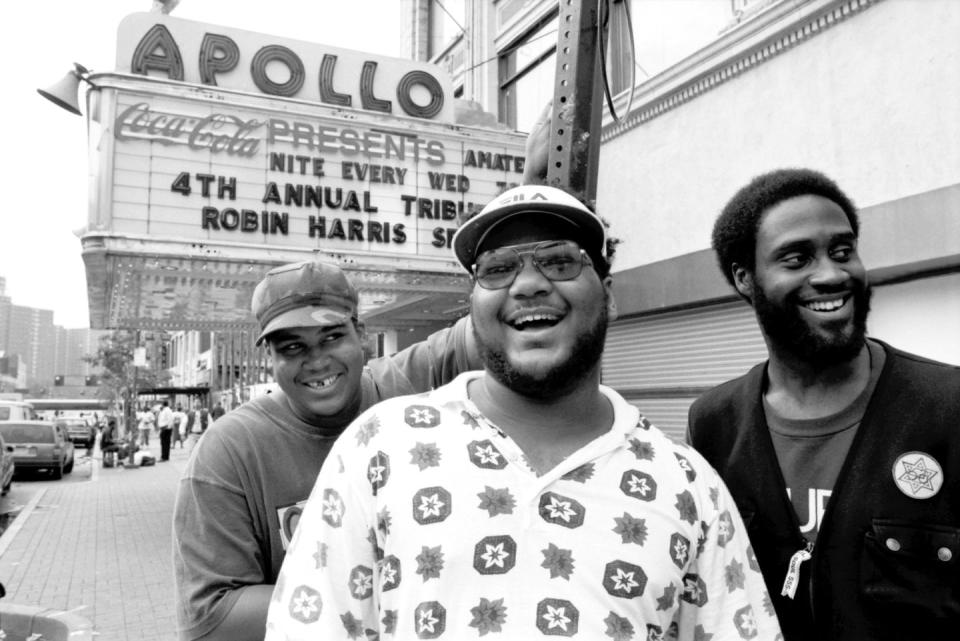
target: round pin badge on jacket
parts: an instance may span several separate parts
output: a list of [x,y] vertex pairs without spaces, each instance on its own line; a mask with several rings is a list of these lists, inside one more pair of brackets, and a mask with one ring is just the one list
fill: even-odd
[[942,466],[931,456],[923,452],[914,451],[901,454],[895,461],[892,471],[894,481],[899,489],[910,498],[925,499],[933,497],[939,492],[944,480]]

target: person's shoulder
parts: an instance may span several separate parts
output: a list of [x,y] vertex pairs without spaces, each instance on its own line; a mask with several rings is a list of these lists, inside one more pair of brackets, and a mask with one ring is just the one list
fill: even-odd
[[678,483],[685,484],[690,483],[694,484],[698,483],[715,484],[717,476],[715,470],[701,453],[686,443],[671,436],[641,415],[637,426],[633,431],[627,441],[627,448],[635,457],[658,462],[661,471],[670,473]]
[[960,375],[960,366],[940,361],[916,354],[901,350],[882,341],[875,339],[871,339],[883,348],[887,356],[919,369],[943,374],[956,376]]
[[897,398],[911,398],[913,403],[937,403],[946,411],[944,403],[960,409],[960,366],[939,361],[898,349],[880,341],[875,341],[884,349],[886,360],[878,387],[897,390]]
[[691,405],[691,411],[702,408],[725,404],[743,399],[748,392],[761,384],[766,361],[752,367],[749,371],[742,375],[719,384],[702,393]]
[[356,429],[360,425],[373,421],[380,422],[397,422],[414,427],[434,427],[442,421],[442,410],[451,408],[451,404],[461,403],[466,397],[466,384],[469,379],[479,374],[479,372],[465,372],[452,381],[435,389],[425,392],[395,396],[381,400],[368,407],[352,422],[350,429]]
[[262,449],[265,439],[271,436],[276,427],[269,407],[261,399],[254,399],[225,414],[221,419],[211,424],[197,444],[198,457],[207,461],[240,458],[252,448]]

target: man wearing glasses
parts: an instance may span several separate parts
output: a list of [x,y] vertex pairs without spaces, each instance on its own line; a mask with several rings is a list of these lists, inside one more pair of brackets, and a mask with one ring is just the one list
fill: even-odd
[[458,259],[474,278],[470,315],[485,370],[465,373],[430,393],[387,400],[362,414],[338,439],[320,473],[282,567],[268,612],[267,639],[366,638],[473,638],[491,633],[502,640],[563,636],[583,638],[777,639],[779,629],[734,503],[719,477],[696,452],[667,438],[613,390],[600,385],[600,357],[612,308],[610,256],[604,223],[578,200],[552,187],[529,185],[506,191],[459,229],[452,243]]

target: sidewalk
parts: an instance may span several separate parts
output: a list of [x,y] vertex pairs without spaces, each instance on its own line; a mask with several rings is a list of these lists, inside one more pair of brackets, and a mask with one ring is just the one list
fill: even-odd
[[[172,563],[172,514],[177,483],[187,460],[187,448],[173,448],[170,461],[133,469],[101,467],[99,446],[94,451],[90,480],[76,483],[49,483],[38,500],[27,506],[4,537],[5,550],[0,551],[0,579],[8,592],[3,602],[39,606],[73,612],[91,621],[100,640],[107,641],[176,641]],[[159,458],[159,443],[151,442],[150,450]]]

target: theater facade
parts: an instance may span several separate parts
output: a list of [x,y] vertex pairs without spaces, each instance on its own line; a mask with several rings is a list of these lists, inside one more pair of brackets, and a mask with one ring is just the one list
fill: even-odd
[[372,336],[371,353],[388,352],[458,319],[466,310],[468,280],[449,249],[459,218],[522,179],[524,138],[454,99],[450,77],[434,64],[389,58],[185,20],[154,12],[129,15],[120,26],[115,71],[91,74],[87,99],[90,159],[90,221],[81,237],[92,329],[122,328],[166,333],[170,368],[177,383],[186,386],[205,385],[239,403],[267,381],[262,353],[253,347],[250,299],[253,287],[271,266],[316,258],[340,264],[359,291],[361,313]]

